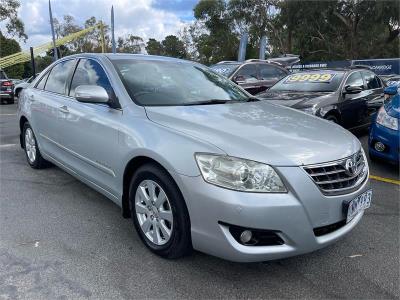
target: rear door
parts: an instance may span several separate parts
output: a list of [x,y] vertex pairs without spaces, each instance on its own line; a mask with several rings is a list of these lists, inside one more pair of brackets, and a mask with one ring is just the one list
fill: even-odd
[[[368,107],[367,105],[368,93],[365,88],[364,82],[360,71],[354,71],[348,75],[342,88],[341,100],[338,106],[341,112],[341,117],[342,125],[346,128],[354,128],[359,127],[365,124],[368,114]],[[354,86],[362,88],[361,92],[354,94],[349,94],[345,93],[346,86]]]
[[115,97],[114,92],[105,70],[97,60],[92,59],[82,58],[79,62],[72,78],[68,97],[63,99],[63,106],[67,109],[62,118],[62,125],[64,132],[62,139],[62,143],[65,149],[63,160],[69,167],[89,181],[100,187],[108,193],[114,196],[118,194],[119,186],[117,180],[117,167],[120,156],[118,141],[118,132],[122,110],[110,108],[109,106],[104,104],[86,103],[78,102],[74,97],[76,88],[81,85],[96,85],[105,88],[110,98]]
[[41,151],[55,159],[60,160],[60,154],[62,153],[61,144],[61,139],[64,129],[60,122],[63,112],[63,101],[66,96],[66,86],[73,71],[76,63],[76,59],[71,59],[62,61],[56,65],[40,79],[34,88],[27,90],[27,101],[31,107],[31,115],[30,122],[41,147]]

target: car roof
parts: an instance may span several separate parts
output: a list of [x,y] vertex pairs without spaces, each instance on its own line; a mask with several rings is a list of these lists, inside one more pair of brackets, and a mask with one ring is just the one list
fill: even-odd
[[195,64],[195,62],[192,62],[187,60],[170,57],[144,54],[140,54],[120,53],[79,53],[81,54],[76,54],[63,57],[63,59],[70,58],[79,58],[83,57],[94,58],[107,58],[111,60],[122,59],[131,59],[144,61],[145,60],[152,61],[156,61],[179,62],[183,62]]

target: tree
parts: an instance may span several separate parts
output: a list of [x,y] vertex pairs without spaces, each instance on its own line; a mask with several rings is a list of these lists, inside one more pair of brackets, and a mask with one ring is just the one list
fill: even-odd
[[5,22],[5,26],[7,33],[14,37],[15,36],[21,40],[26,41],[27,37],[24,30],[24,25],[22,21],[18,17],[18,9],[20,6],[20,2],[17,0],[0,0],[0,21],[1,23]]
[[129,34],[126,38],[120,37],[118,38],[117,43],[118,50],[116,51],[123,53],[135,53],[133,54],[141,53],[142,47],[144,44],[143,39],[140,37]]
[[164,55],[172,57],[181,58],[186,58],[187,56],[185,48],[184,43],[180,40],[174,35],[170,35],[165,37],[166,38],[162,41],[163,51]]
[[[4,37],[2,33],[0,31],[0,57],[4,57],[21,51],[21,48],[19,44],[15,39],[11,39]],[[18,64],[7,68],[5,68],[5,71],[10,78],[22,78],[23,72],[24,72],[24,68],[23,64]]]
[[146,46],[145,48],[148,54],[153,55],[163,55],[164,53],[163,45],[160,42],[153,38],[150,38],[147,42]]

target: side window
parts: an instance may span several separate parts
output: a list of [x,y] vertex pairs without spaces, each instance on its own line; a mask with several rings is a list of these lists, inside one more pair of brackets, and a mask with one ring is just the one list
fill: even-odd
[[359,87],[364,88],[364,83],[360,72],[354,72],[348,77],[346,81],[345,86],[355,86]]
[[260,71],[260,77],[265,80],[274,79],[278,79],[282,78],[287,75],[285,72],[280,69],[273,66],[261,64],[259,65]]
[[59,63],[52,68],[52,69],[45,85],[45,90],[61,94],[65,94],[67,81],[75,65],[75,60],[68,60]]
[[50,72],[47,72],[39,81],[36,85],[36,88],[42,90],[44,89],[46,82],[46,81],[48,77]]
[[374,89],[379,88],[381,87],[381,83],[379,78],[378,78],[376,74],[375,74],[371,72],[365,71],[361,73],[363,73],[363,76],[367,86],[367,89]]
[[257,69],[255,64],[248,64],[243,66],[242,66],[238,72],[237,71],[236,76],[242,76],[246,82],[256,81],[257,79]]
[[104,70],[99,63],[93,60],[89,59],[81,59],[77,67],[72,80],[69,95],[73,97],[75,96],[75,90],[77,86],[84,85],[95,85],[103,87],[112,98],[113,91],[110,83]]

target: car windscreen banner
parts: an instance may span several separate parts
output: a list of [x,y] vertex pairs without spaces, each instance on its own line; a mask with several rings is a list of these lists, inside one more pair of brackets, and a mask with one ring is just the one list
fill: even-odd
[[301,82],[310,83],[320,83],[324,82],[329,83],[333,79],[336,74],[335,73],[319,72],[309,72],[304,74],[297,73],[299,74],[297,74],[291,75],[287,77],[284,82],[286,84]]

